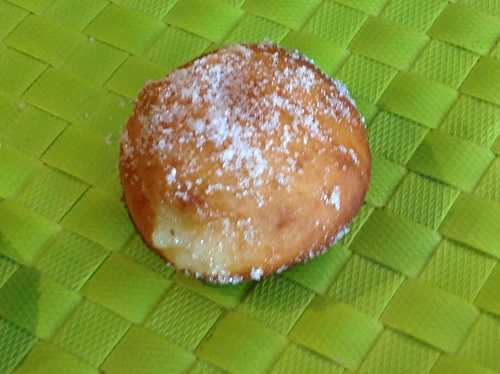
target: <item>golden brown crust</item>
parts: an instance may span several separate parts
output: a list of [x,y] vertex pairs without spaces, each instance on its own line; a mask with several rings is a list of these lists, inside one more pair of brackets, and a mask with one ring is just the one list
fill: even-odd
[[369,184],[371,159],[363,120],[343,86],[322,74],[311,62],[300,56],[271,45],[230,46],[211,53],[184,66],[160,81],[149,83],[140,93],[134,113],[128,121],[121,146],[120,169],[125,200],[133,221],[147,244],[176,267],[213,281],[232,282],[264,276],[311,257],[326,249],[345,228],[361,206]]

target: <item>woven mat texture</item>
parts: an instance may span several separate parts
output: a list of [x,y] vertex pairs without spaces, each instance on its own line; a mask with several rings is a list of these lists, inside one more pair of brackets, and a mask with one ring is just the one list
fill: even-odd
[[[353,373],[500,373],[500,0],[0,0],[0,373]],[[230,286],[210,286],[174,272],[147,249],[137,235],[120,200],[121,192],[117,175],[118,135],[145,80],[159,78],[179,65],[212,48],[232,42],[251,42],[270,39],[309,55],[328,73],[346,82],[366,118],[373,155],[373,181],[365,203],[348,236],[324,256],[261,282]]]

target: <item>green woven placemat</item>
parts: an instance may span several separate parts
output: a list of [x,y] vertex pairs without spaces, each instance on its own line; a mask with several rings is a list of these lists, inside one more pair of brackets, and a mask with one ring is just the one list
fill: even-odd
[[[500,0],[0,0],[0,373],[260,373],[500,373]],[[146,80],[161,77],[177,66],[214,47],[233,42],[253,42],[269,39],[308,54],[328,73],[346,82],[366,117],[373,156],[373,181],[364,205],[348,236],[324,256],[258,283],[216,287],[175,273],[146,248],[134,230],[122,202],[117,170],[118,138],[138,91]]]

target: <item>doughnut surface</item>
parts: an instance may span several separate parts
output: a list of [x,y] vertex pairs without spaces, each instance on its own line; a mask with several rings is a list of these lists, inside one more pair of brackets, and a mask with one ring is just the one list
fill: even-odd
[[361,206],[369,185],[371,160],[364,123],[346,89],[340,82],[329,79],[302,55],[268,44],[253,45],[234,45],[211,52],[177,69],[161,80],[148,83],[139,95],[133,115],[129,119],[121,139],[120,172],[125,201],[136,227],[147,244],[178,269],[213,282],[234,283],[251,278],[256,280],[321,253],[347,231],[347,226]]

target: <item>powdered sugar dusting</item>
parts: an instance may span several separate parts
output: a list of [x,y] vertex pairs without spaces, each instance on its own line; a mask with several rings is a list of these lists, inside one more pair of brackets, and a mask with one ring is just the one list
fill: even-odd
[[256,281],[260,280],[264,273],[262,268],[254,267],[251,270],[251,279]]
[[[257,56],[252,48],[242,45],[234,45],[219,51],[216,55],[204,56],[185,68],[176,70],[162,81],[159,90],[160,101],[150,105],[147,114],[141,116],[143,144],[129,145],[125,157],[129,157],[135,149],[142,154],[155,154],[161,159],[177,154],[185,154],[184,150],[190,149],[190,163],[177,169],[168,167],[165,171],[168,185],[173,186],[177,175],[183,180],[197,174],[205,156],[194,149],[212,148],[208,161],[218,165],[216,176],[222,180],[203,187],[206,194],[210,194],[219,191],[233,192],[240,197],[253,197],[259,206],[265,206],[265,201],[258,192],[259,188],[274,181],[283,187],[288,186],[294,173],[301,172],[296,166],[298,156],[290,151],[295,143],[323,142],[327,146],[333,141],[330,129],[323,128],[317,120],[317,116],[326,116],[338,120],[343,117],[352,125],[350,108],[342,103],[342,98],[352,101],[346,88],[337,80],[329,91],[324,84],[325,77],[307,64],[297,63],[280,66],[280,53],[266,45],[257,47],[268,52]],[[313,101],[312,105],[304,105],[303,94],[315,89],[323,99]],[[197,192],[198,185],[193,181],[194,188],[190,191],[185,190],[173,195],[185,201],[189,199],[189,194]],[[305,60],[295,51],[285,56],[285,60]],[[287,159],[279,168],[272,166],[268,160]],[[234,183],[228,183],[226,174],[235,175]],[[277,133],[281,134],[279,143],[271,141]],[[152,138],[156,139],[154,144],[149,145]],[[264,124],[257,130],[258,123]],[[121,139],[126,144],[128,139]]]
[[338,145],[336,148],[338,152],[348,155],[351,159],[352,161],[355,165],[359,165],[360,161],[359,160],[358,155],[355,150],[351,148],[347,148],[346,146],[342,145]]
[[172,185],[175,182],[176,178],[176,168],[172,168],[168,173],[166,177],[166,178],[168,185]]
[[322,201],[327,205],[331,205],[334,206],[337,211],[340,211],[341,206],[340,187],[341,186],[335,185],[333,188],[332,192],[329,194],[323,193],[322,197]]
[[334,206],[336,210],[340,210],[340,188],[339,186],[335,186],[331,194],[329,199],[329,203]]
[[345,225],[347,226],[343,226],[338,232],[334,240],[333,244],[337,243],[338,242],[343,238],[350,232],[350,228],[349,225]]
[[341,96],[347,98],[353,105],[354,106],[356,105],[355,102],[351,96],[348,89],[341,81],[337,80],[333,80],[333,82],[336,88]]

